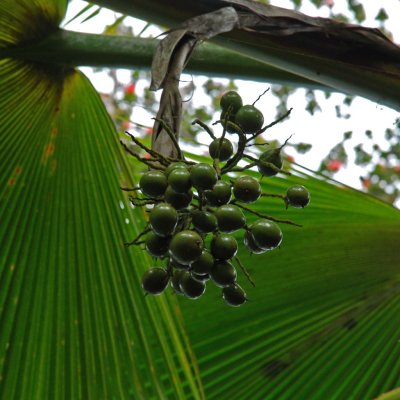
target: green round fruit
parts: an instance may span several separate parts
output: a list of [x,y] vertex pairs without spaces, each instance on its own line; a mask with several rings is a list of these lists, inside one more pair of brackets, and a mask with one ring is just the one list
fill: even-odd
[[218,225],[217,219],[213,213],[206,211],[201,211],[197,210],[192,213],[192,223],[196,230],[202,233],[206,233],[213,232],[217,229]]
[[233,146],[230,140],[229,140],[225,138],[220,138],[218,139],[214,139],[211,143],[209,147],[209,153],[212,159],[217,159],[217,158],[221,161],[226,161],[230,159],[233,153]]
[[238,249],[238,245],[236,239],[232,236],[228,234],[221,233],[221,234],[214,235],[210,245],[211,252],[215,259],[222,260],[228,260],[236,255]]
[[219,207],[215,210],[215,216],[217,217],[219,230],[228,233],[233,232],[243,227],[246,223],[245,217],[243,213],[240,208],[236,206],[231,204],[226,204],[228,205],[223,205]]
[[186,193],[190,190],[191,186],[190,173],[186,168],[176,168],[170,172],[168,176],[168,183],[169,185],[175,192],[180,193]]
[[185,271],[183,270],[177,270],[173,272],[173,276],[171,278],[171,285],[173,289],[175,292],[176,293],[180,295],[183,295],[182,291],[180,287],[180,281],[185,274]]
[[210,278],[209,274],[198,274],[191,271],[190,274],[192,277],[194,279],[200,282],[207,282]]
[[169,204],[165,203],[159,203],[151,210],[150,215],[150,225],[152,229],[157,235],[165,237],[171,235],[175,229],[178,221],[178,214],[175,208]]
[[145,243],[146,250],[147,250],[149,254],[155,257],[161,257],[165,256],[168,252],[169,248],[170,237],[162,237],[158,235],[151,231],[147,234],[147,237]]
[[[262,153],[259,158],[260,161],[267,162],[272,164],[276,167],[280,169],[282,168],[283,162],[280,152],[281,148],[276,148],[274,149],[269,149]],[[257,166],[257,167],[260,173],[265,176],[273,176],[277,174],[278,172],[270,167],[261,163],[260,162]]]
[[170,255],[179,263],[184,265],[188,265],[198,259],[202,253],[204,247],[204,243],[202,238],[197,232],[189,230],[183,230],[173,236],[170,243],[169,248]]
[[296,208],[303,208],[307,206],[309,204],[310,200],[310,194],[309,192],[304,186],[300,185],[294,185],[287,190],[286,197],[288,203],[292,206]]
[[169,164],[167,168],[165,169],[164,173],[167,178],[172,171],[177,168],[187,169],[187,165],[183,162],[174,162],[170,164]]
[[[227,113],[227,111],[222,111],[220,115],[220,121],[222,122],[222,126],[225,126],[225,122],[226,124],[226,131],[229,133],[235,133],[238,131],[230,124],[226,123]],[[228,122],[230,122],[236,124],[235,119],[235,114],[231,113],[230,113],[228,118]]]
[[228,286],[234,284],[236,280],[237,275],[236,270],[233,265],[229,262],[224,260],[216,261],[210,273],[211,278],[217,286],[222,287]]
[[226,182],[227,181],[218,180],[211,190],[207,190],[204,192],[207,203],[212,206],[217,207],[228,203],[231,199],[232,191],[230,183]]
[[226,303],[231,306],[236,307],[237,307],[245,303],[247,299],[246,294],[242,288],[236,284],[235,284],[224,287],[222,290],[222,296]]
[[151,170],[144,173],[141,178],[139,184],[140,189],[143,194],[151,198],[158,198],[164,195],[164,193],[167,187],[167,179],[165,175],[162,171],[155,170]]
[[184,274],[186,275],[183,275],[180,281],[180,288],[184,295],[189,298],[192,299],[196,299],[200,297],[205,291],[206,285],[205,287],[205,283],[195,279],[188,273]]
[[163,292],[167,286],[169,281],[169,274],[164,268],[151,268],[144,273],[142,277],[142,287],[145,292],[153,295],[157,295]]
[[277,224],[273,222],[263,219],[261,219],[254,222],[249,228],[250,233],[254,239],[254,243],[260,248],[264,250],[271,250],[279,246],[282,240],[283,235],[281,230]]
[[265,250],[256,245],[254,239],[249,231],[246,231],[243,238],[244,244],[251,253],[257,254],[261,254],[267,251],[268,250]]
[[257,108],[252,105],[243,105],[237,112],[235,116],[235,123],[241,127],[243,133],[248,134],[253,134],[259,131],[263,127],[264,119],[263,114]]
[[221,97],[220,102],[220,106],[222,110],[226,111],[230,108],[233,114],[234,114],[241,108],[243,104],[241,96],[235,91],[228,91]]
[[179,193],[175,191],[169,186],[168,186],[165,192],[164,196],[164,200],[177,210],[183,209],[189,206],[193,198],[193,194],[191,190],[190,190],[185,193]]
[[190,264],[190,268],[194,273],[199,274],[208,274],[211,270],[214,264],[214,259],[212,255],[207,250],[203,250],[202,253],[199,258],[192,263]]
[[198,163],[191,168],[190,175],[192,183],[195,188],[200,191],[211,189],[216,183],[218,178],[215,169],[211,165],[204,163]]
[[256,201],[260,197],[261,193],[261,186],[258,180],[250,176],[245,175],[236,179],[233,186],[233,192],[237,200],[246,203],[252,203]]
[[189,265],[186,265],[182,264],[175,260],[171,257],[169,262],[171,267],[178,270],[187,270],[189,269]]

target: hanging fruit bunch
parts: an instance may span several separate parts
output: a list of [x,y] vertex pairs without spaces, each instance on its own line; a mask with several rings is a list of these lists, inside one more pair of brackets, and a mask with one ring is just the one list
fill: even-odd
[[[263,113],[253,105],[244,105],[238,92],[230,91],[223,95],[220,103],[222,110],[219,122],[223,127],[222,137],[217,138],[209,127],[199,120],[192,122],[201,126],[213,138],[208,150],[213,163],[197,163],[186,160],[179,148],[180,158],[171,159],[145,146],[128,132],[134,143],[151,155],[147,158],[141,157],[122,143],[127,151],[150,168],[142,175],[138,187],[126,190],[136,192],[130,198],[133,205],[150,207],[148,224],[141,234],[126,245],[142,245],[150,255],[165,262],[164,268],[152,267],[145,272],[142,278],[142,287],[146,294],[159,295],[170,285],[176,293],[197,300],[205,291],[208,280],[221,288],[223,298],[229,306],[239,306],[246,302],[246,294],[236,281],[237,273],[235,265],[239,267],[253,285],[251,278],[237,255],[238,245],[233,233],[241,231],[245,247],[253,254],[260,254],[277,248],[282,242],[282,232],[278,223],[296,224],[290,221],[277,219],[251,210],[247,205],[254,203],[262,196],[269,196],[262,192],[259,180],[244,173],[248,168],[258,168],[260,179],[264,176],[271,177],[280,172],[287,174],[282,168],[282,158],[280,153],[284,145],[278,148],[269,148],[257,158],[245,152],[253,143],[257,136],[289,115],[290,111],[276,121],[265,127]],[[296,185],[288,189],[286,195],[270,195],[282,198],[286,205],[301,208],[308,205],[311,196],[304,186]],[[259,217],[251,225],[247,224],[245,216],[250,213]],[[227,132],[237,137],[236,152],[232,141],[225,137]],[[163,121],[159,121],[172,136],[171,129]],[[237,166],[241,160],[249,161],[244,167]],[[236,171],[237,177],[233,179],[226,174]]]

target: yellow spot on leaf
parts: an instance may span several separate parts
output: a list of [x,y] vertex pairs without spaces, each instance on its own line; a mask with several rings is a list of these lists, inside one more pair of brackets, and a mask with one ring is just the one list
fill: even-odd
[[16,182],[18,177],[21,173],[22,172],[22,168],[21,166],[17,166],[14,170],[8,182],[8,186],[14,186]]

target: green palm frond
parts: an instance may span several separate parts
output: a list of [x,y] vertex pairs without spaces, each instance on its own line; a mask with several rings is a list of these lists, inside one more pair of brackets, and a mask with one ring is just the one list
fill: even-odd
[[[0,398],[9,399],[133,399],[168,398],[172,394],[180,398],[202,398],[201,386],[196,373],[196,363],[185,334],[174,297],[146,298],[140,286],[140,276],[152,261],[141,249],[125,248],[124,244],[142,230],[145,220],[143,211],[132,208],[120,185],[130,185],[128,164],[120,146],[117,133],[99,96],[85,77],[75,70],[5,59],[0,62],[0,161],[1,168],[0,181],[0,321]],[[44,26],[36,30],[33,23],[46,20],[49,31],[53,30],[64,8],[50,2],[8,2],[0,7],[1,26],[6,26],[6,19],[14,15],[15,25],[0,32],[0,43],[4,46],[18,43],[24,36],[27,16],[31,16],[31,34],[44,34]]]
[[[398,250],[398,239],[400,232],[400,212],[391,206],[350,188],[334,185],[320,179],[299,172],[288,179],[275,177],[263,181],[263,192],[285,194],[287,187],[296,183],[305,185],[311,192],[312,203],[303,210],[290,208],[286,211],[282,199],[265,197],[249,208],[275,218],[286,219],[302,224],[302,228],[281,224],[284,236],[281,248],[262,255],[250,255],[243,245],[239,250],[240,257],[257,285],[253,289],[242,274],[238,281],[245,289],[250,300],[239,309],[228,309],[221,298],[221,293],[210,285],[204,297],[195,306],[182,299],[181,304],[193,346],[198,358],[207,398],[246,399],[371,399],[400,385],[400,349],[398,345],[400,330],[400,256]],[[248,223],[257,217],[249,216]]]
[[[118,142],[118,135],[98,95],[85,77],[75,69],[7,58],[0,61],[0,325],[0,399],[202,399],[314,399],[353,399],[396,398],[400,384],[400,350],[398,342],[400,331],[400,254],[398,250],[400,215],[398,210],[369,196],[299,169],[289,179],[277,177],[263,180],[263,191],[284,194],[289,184],[302,183],[311,191],[312,202],[305,210],[285,209],[281,199],[264,197],[252,207],[255,211],[302,224],[302,228],[281,224],[285,237],[281,249],[258,256],[248,254],[242,245],[238,254],[257,285],[253,289],[242,274],[238,280],[247,292],[249,301],[239,309],[228,308],[222,301],[220,291],[209,285],[205,296],[196,301],[177,300],[170,290],[164,296],[144,297],[140,284],[141,275],[153,262],[140,248],[124,248],[124,242],[133,239],[145,226],[144,210],[133,208],[119,186],[133,186],[130,176],[137,176],[141,167],[135,162],[129,163]],[[56,31],[65,11],[66,1],[7,1],[0,4],[0,48],[23,45]]]

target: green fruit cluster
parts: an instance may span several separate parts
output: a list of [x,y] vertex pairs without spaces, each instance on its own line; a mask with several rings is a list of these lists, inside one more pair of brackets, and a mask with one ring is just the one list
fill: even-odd
[[[260,254],[277,248],[281,244],[283,236],[279,225],[271,218],[252,211],[246,205],[255,203],[262,194],[261,186],[259,180],[243,172],[234,179],[227,177],[228,172],[235,171],[238,155],[243,154],[247,143],[243,135],[254,135],[261,130],[264,120],[261,112],[252,105],[243,105],[242,100],[236,92],[231,91],[221,97],[222,114],[227,118],[222,123],[225,129],[221,138],[214,137],[208,148],[212,163],[196,163],[184,160],[166,162],[162,157],[157,169],[150,169],[141,176],[138,189],[145,197],[140,199],[142,205],[151,204],[148,227],[139,236],[142,240],[136,240],[129,244],[144,244],[146,250],[151,256],[165,261],[164,267],[152,267],[145,272],[142,278],[142,287],[146,294],[159,295],[169,286],[179,295],[192,299],[196,299],[203,295],[210,281],[221,288],[221,296],[229,306],[239,306],[247,301],[246,294],[237,282],[237,273],[235,263],[243,268],[237,256],[238,248],[237,240],[233,233],[242,232],[244,246],[253,254]],[[281,149],[269,149],[261,154],[256,165],[262,176],[274,176],[282,166]],[[310,197],[306,187],[297,185],[288,189],[286,195],[282,197],[287,205],[299,208],[308,205]],[[225,130],[233,132],[239,136],[238,148],[235,154],[233,143],[225,137]],[[259,217],[249,225],[245,217],[249,212]],[[131,199],[135,206],[139,204],[138,200]],[[226,162],[221,169],[220,162]]]
[[190,164],[183,162],[176,162],[170,164],[164,171],[150,170],[144,173],[140,180],[139,187],[142,194],[153,201],[154,205],[149,214],[149,228],[144,242],[147,252],[152,256],[166,260],[166,268],[154,267],[146,271],[142,278],[142,287],[147,294],[159,295],[167,288],[169,283],[176,293],[195,300],[205,292],[207,280],[222,288],[222,297],[230,306],[238,306],[246,302],[246,294],[236,281],[237,274],[233,261],[238,249],[238,244],[232,233],[246,227],[246,219],[240,207],[230,202],[234,199],[247,203],[253,202],[260,197],[261,189],[259,182],[252,177],[242,176],[232,182],[219,178],[213,166],[205,163]]

